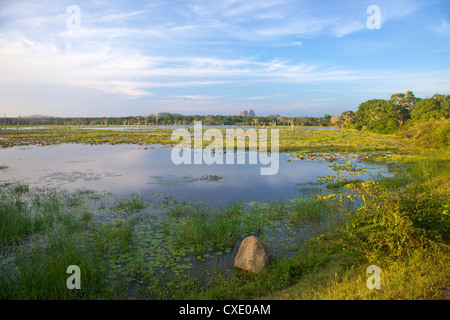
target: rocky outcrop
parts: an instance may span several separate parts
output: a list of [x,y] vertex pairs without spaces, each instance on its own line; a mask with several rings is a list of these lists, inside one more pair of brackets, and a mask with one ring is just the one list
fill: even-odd
[[256,117],[255,116],[254,110],[250,109],[246,110],[243,110],[238,113],[238,116],[252,117]]
[[165,112],[159,112],[161,113],[156,113],[152,116],[164,117],[162,116],[168,115],[177,116],[182,114],[173,113]]
[[235,258],[234,263],[235,268],[236,268],[254,273],[258,273],[264,269],[268,264],[274,260],[273,254],[269,247],[266,246],[262,240],[254,236],[249,236],[244,239],[241,244],[237,254]]

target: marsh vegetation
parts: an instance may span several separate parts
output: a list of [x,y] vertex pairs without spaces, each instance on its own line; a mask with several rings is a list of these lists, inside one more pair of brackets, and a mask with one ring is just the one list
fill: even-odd
[[[283,160],[284,165],[316,163],[327,169],[304,181],[297,181],[296,195],[256,201],[214,201],[208,203],[178,196],[181,189],[193,189],[200,184],[210,190],[226,186],[230,176],[221,172],[184,173],[179,175],[147,173],[145,184],[177,192],[114,192],[76,186],[71,192],[62,187],[54,188],[15,179],[3,180],[0,187],[0,298],[7,299],[408,299],[439,298],[450,280],[449,249],[450,222],[449,213],[449,151],[444,137],[449,120],[430,120],[439,122],[439,127],[417,122],[394,134],[381,134],[351,129],[333,130],[280,130],[280,150],[287,155]],[[84,144],[89,145],[131,145],[147,151],[172,146],[169,129],[127,131],[50,128],[38,130],[2,130],[0,144],[5,147],[38,148],[50,145]],[[235,271],[232,264],[241,240],[248,235],[257,235],[274,251],[275,261],[260,274],[253,275]],[[47,175],[42,181],[59,179],[69,183],[80,180],[85,183],[124,177],[124,173],[109,171],[101,173],[85,170],[62,176]],[[367,266],[374,264],[382,268],[381,290],[370,290],[365,286]],[[83,273],[81,290],[69,290],[66,286],[68,265],[78,265]],[[390,174],[364,175],[372,163],[387,165]],[[2,160],[0,175],[15,170],[15,164]],[[72,163],[86,165],[90,159],[77,157]]]

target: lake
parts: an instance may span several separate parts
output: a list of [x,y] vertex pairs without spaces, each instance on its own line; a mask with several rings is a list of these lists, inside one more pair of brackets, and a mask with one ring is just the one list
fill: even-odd
[[[323,156],[313,160],[307,157],[303,160],[298,160],[294,154],[280,154],[278,174],[270,176],[260,175],[261,164],[240,164],[206,165],[208,164],[176,165],[171,162],[171,148],[158,145],[103,145],[62,144],[42,147],[34,146],[5,148],[0,150],[0,165],[5,165],[9,168],[0,171],[0,183],[19,182],[28,184],[32,187],[43,187],[71,191],[79,189],[89,189],[101,192],[105,191],[117,194],[137,194],[166,193],[182,200],[202,201],[207,204],[220,205],[232,201],[257,202],[295,198],[302,194],[308,184],[315,181],[317,177],[333,174],[333,170],[327,168],[331,163],[323,160]],[[343,155],[335,154],[338,158],[335,162],[343,164],[350,159],[356,166],[366,166],[375,176],[378,172],[387,175],[387,166],[380,164],[358,162],[357,155]]]

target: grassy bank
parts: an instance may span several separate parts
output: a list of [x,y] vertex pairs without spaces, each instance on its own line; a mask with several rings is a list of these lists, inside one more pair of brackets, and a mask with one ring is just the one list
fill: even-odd
[[[409,164],[400,169],[395,177],[373,183],[378,184],[366,189],[360,180],[324,190],[325,200],[306,198],[268,203],[233,203],[214,210],[198,203],[180,202],[166,195],[156,194],[149,198],[133,195],[121,197],[84,190],[68,194],[35,191],[24,185],[2,186],[0,216],[2,220],[1,240],[3,256],[0,266],[1,299],[272,299],[411,299],[438,298],[449,282],[448,243],[449,229],[448,208],[448,163],[442,153],[424,158],[408,158]],[[232,271],[232,262],[241,239],[250,234],[260,236],[274,250],[276,261],[257,276]],[[68,290],[66,267],[77,264],[82,270],[82,290]],[[378,265],[381,269],[381,290],[369,290],[366,285],[368,265]],[[350,194],[357,200],[366,199],[356,211],[348,200]],[[151,212],[156,209],[160,210],[158,215]]]
[[[364,205],[350,215],[347,222],[321,237],[317,241],[317,245],[328,251],[330,259],[320,270],[307,275],[294,285],[286,289],[264,296],[271,299],[441,299],[443,289],[448,287],[450,280],[449,246],[450,228],[450,220],[448,207],[450,198],[449,191],[450,159],[448,150],[433,151],[428,150],[417,156],[405,158],[403,167],[398,168],[395,177],[385,179],[370,188],[364,188],[359,182],[351,189],[364,198]],[[381,289],[369,290],[366,283],[369,276],[366,272],[369,265],[377,265],[381,270]]]
[[64,143],[78,143],[95,145],[100,144],[168,144],[172,143],[170,140],[172,130],[165,129],[151,130],[141,130],[131,131],[125,130],[121,131],[117,130],[104,130],[69,128],[54,127],[49,129],[11,130],[0,131],[0,145],[4,147],[20,146],[35,145],[39,146],[52,145]]
[[[124,130],[101,130],[72,128],[72,129],[56,127],[51,129],[11,130],[0,131],[0,146],[6,147],[34,145],[43,146],[64,143],[103,144],[133,144],[146,145],[150,144],[175,145],[179,141],[172,141],[171,136],[173,129]],[[396,152],[402,150],[403,143],[401,139],[390,136],[354,130],[311,130],[306,127],[302,127],[296,130],[283,129],[279,131],[279,152],[296,152],[300,153],[319,152],[358,152],[387,151]],[[220,129],[224,139],[224,149],[226,141],[226,129]],[[202,146],[207,146],[211,142],[204,141]],[[268,145],[270,149],[270,129]],[[248,149],[248,140],[245,145]]]
[[[315,196],[265,203],[232,203],[219,208],[211,208],[199,203],[181,202],[165,194],[119,196],[85,190],[67,193],[34,189],[24,184],[3,184],[0,188],[0,299],[406,299],[438,298],[450,281],[449,250],[450,221],[449,216],[449,150],[415,150],[415,156],[401,154],[406,151],[394,137],[347,130],[323,130],[297,131],[279,131],[282,149],[301,152],[346,151],[395,151],[398,155],[379,158],[385,161],[396,160],[394,176],[363,181],[351,165],[334,165],[337,174],[314,184]],[[2,145],[75,143],[169,143],[170,132],[157,133],[58,129],[26,133],[6,131]],[[233,271],[233,260],[242,239],[250,234],[263,239],[275,253],[275,262],[257,276]],[[69,290],[65,284],[69,276],[66,271],[69,265],[79,265],[82,275],[81,290]],[[366,285],[367,269],[371,264],[381,268],[381,289],[369,290]],[[355,180],[342,180],[342,173],[352,173]]]

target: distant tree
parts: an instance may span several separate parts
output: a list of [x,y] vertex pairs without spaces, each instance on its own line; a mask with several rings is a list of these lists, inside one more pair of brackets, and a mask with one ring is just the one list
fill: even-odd
[[416,121],[423,122],[428,121],[432,119],[440,120],[441,119],[446,119],[450,118],[450,95],[443,95],[435,94],[433,97],[420,100],[414,108],[411,113],[411,117],[413,121],[418,122]]
[[350,110],[348,111],[344,111],[339,118],[340,124],[342,126],[347,126],[354,123],[356,117],[355,112],[354,112]]
[[331,115],[327,114],[325,114],[323,118],[320,121],[320,125],[323,126],[328,126],[330,125]]
[[390,102],[396,107],[398,116],[398,121],[402,127],[410,117],[411,111],[420,99],[416,98],[412,91],[408,91],[405,93],[398,93],[391,96]]
[[310,119],[308,117],[302,116],[304,117],[300,117],[299,120],[299,125],[302,126],[310,126],[311,124]]
[[399,93],[391,95],[391,99],[390,100],[393,104],[397,104],[402,106],[408,109],[412,109],[417,103],[420,99],[421,98],[416,98],[412,91],[408,91],[405,93]]
[[402,116],[399,108],[389,101],[377,99],[373,99],[363,103],[358,106],[358,110],[355,114],[355,122],[356,128],[381,133],[393,133],[398,129]]
[[291,130],[294,130],[294,119],[293,118],[289,118],[287,123],[291,126]]
[[207,125],[211,125],[213,124],[213,120],[214,120],[212,116],[208,115],[209,116],[206,116],[204,120],[206,126]]

